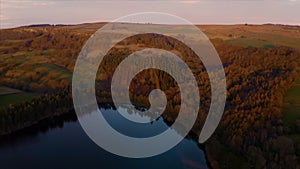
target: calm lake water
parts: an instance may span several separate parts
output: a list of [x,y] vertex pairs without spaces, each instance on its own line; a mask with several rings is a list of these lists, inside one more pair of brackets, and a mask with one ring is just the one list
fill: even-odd
[[[85,133],[78,122],[74,113],[46,120],[29,128],[22,130],[12,135],[0,138],[0,164],[2,169],[15,169],[30,168],[57,169],[76,168],[80,169],[85,168],[89,169],[92,168],[115,169],[119,168],[134,169],[154,169],[152,168],[161,169],[169,168],[176,169],[207,169],[208,167],[203,150],[199,147],[195,141],[186,138],[174,148],[158,156],[142,159],[134,159],[126,158],[114,155],[102,149],[93,142]],[[142,127],[136,127],[122,119],[117,111],[110,109],[106,109],[103,114],[109,123],[117,130],[124,133],[128,131],[134,131],[136,136],[146,137],[164,131],[168,126],[161,118],[151,123],[146,124]]]

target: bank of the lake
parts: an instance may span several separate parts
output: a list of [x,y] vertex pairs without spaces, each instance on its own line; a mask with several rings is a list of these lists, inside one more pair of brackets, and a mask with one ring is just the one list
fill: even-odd
[[[185,139],[172,149],[158,156],[144,159],[130,159],[117,156],[107,152],[100,148],[88,138],[80,126],[74,113],[69,113],[61,116],[45,119],[34,125],[25,129],[20,130],[16,132],[1,138],[0,145],[0,157],[3,161],[0,167],[9,168],[71,168],[95,168],[104,167],[108,169],[113,168],[150,168],[171,168],[178,169],[187,168],[204,169],[209,168],[204,152],[195,141],[189,138]],[[161,117],[160,119],[148,125],[149,131],[135,130],[138,132],[147,132],[152,134],[169,127]],[[114,125],[122,126],[122,124],[118,124],[119,120],[116,120],[115,111],[109,109],[105,111],[106,117]],[[16,159],[18,159],[18,163],[14,163]],[[145,133],[139,133],[143,135]]]

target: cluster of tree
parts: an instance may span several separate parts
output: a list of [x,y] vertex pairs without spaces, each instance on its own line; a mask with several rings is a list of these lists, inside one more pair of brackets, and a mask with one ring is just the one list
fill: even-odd
[[[225,69],[226,73],[228,93],[226,107],[222,121],[216,136],[221,143],[230,147],[232,151],[239,156],[245,157],[248,161],[248,168],[295,168],[299,167],[299,157],[296,156],[294,149],[295,145],[291,139],[283,136],[287,130],[282,123],[282,110],[283,96],[293,83],[299,77],[298,73],[300,56],[298,52],[288,47],[278,47],[273,49],[265,50],[254,48],[243,48],[225,45],[218,45],[217,49],[224,63],[231,63]],[[220,168],[230,168],[228,163]],[[281,145],[288,145],[289,149]]]
[[46,118],[51,117],[57,116],[69,112],[73,107],[71,93],[70,89],[66,89],[62,89],[54,91],[53,90],[53,94],[48,94],[37,97],[31,100],[17,105],[11,104],[7,107],[2,107],[0,110],[0,135],[10,133],[14,131],[31,125],[37,123],[37,122]]
[[[278,47],[270,49],[246,48],[229,45],[217,44],[216,47],[222,60],[226,75],[227,81],[227,99],[226,106],[223,118],[215,136],[221,144],[229,146],[232,152],[247,159],[249,168],[284,168],[288,164],[290,168],[296,168],[298,164],[296,155],[294,149],[294,144],[292,140],[283,136],[286,130],[281,122],[282,111],[283,96],[297,78],[300,58],[300,54],[293,49],[286,47]],[[171,51],[177,51],[180,55],[181,59],[190,67],[196,78],[198,83],[201,100],[201,110],[192,131],[198,135],[200,131],[208,111],[210,103],[210,87],[209,80],[201,61],[197,59],[192,51],[172,38],[163,37],[159,35],[145,34],[137,38],[132,37],[132,45],[130,38],[126,39],[124,44],[119,44],[118,48],[112,48],[100,66],[99,70],[99,74],[106,74],[106,77],[102,79],[99,91],[106,91],[106,97],[111,97],[109,95],[111,79],[115,69],[126,56],[142,48],[150,47],[161,48]],[[148,70],[141,73],[134,78],[129,89],[131,93],[131,101],[139,106],[149,108],[148,96],[150,91],[156,88],[160,88],[166,93],[168,100],[168,104],[163,116],[170,121],[174,121],[180,109],[180,91],[174,79],[164,72],[156,70]],[[131,46],[137,43],[139,44],[139,48],[120,48],[120,46]],[[144,63],[131,63],[140,66]],[[290,146],[287,150],[282,144]],[[225,165],[220,168],[231,168]],[[107,79],[106,83],[102,80]],[[191,99],[194,96],[190,94]]]

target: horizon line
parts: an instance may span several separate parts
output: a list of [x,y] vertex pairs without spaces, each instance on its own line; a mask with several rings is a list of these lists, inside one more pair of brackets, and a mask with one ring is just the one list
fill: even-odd
[[[39,23],[27,24],[18,26],[8,27],[2,27],[0,24],[0,29],[11,29],[29,27],[37,27],[56,26],[74,26],[88,24],[106,24],[111,23],[113,22],[105,21],[91,21],[93,22],[88,22],[70,23],[65,23],[67,24],[59,23]],[[287,26],[291,26],[300,27],[300,24],[276,23],[269,22],[261,23],[250,23],[244,22],[246,23],[193,23],[194,26],[229,26],[240,25],[251,26],[268,25]],[[119,22],[122,23],[143,24],[151,24],[155,25],[156,24],[161,25],[165,25],[184,26],[181,24],[174,24],[170,23],[166,24],[162,23],[146,23],[148,22],[143,23],[135,22],[137,23],[127,22]]]

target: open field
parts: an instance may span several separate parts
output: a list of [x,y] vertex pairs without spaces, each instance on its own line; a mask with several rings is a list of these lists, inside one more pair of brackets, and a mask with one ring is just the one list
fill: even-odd
[[18,94],[13,94],[2,96],[0,96],[0,100],[1,100],[0,104],[0,108],[2,106],[4,107],[10,105],[8,104],[12,104],[16,105],[25,101],[29,101],[33,99],[36,95],[35,94],[25,93],[16,93]]
[[10,104],[16,105],[26,101],[29,101],[38,95],[36,94],[25,92],[18,90],[2,86],[0,86],[0,107],[5,107],[9,105]]
[[300,75],[299,78],[292,87],[293,88],[289,89],[285,96],[284,101],[283,118],[284,124],[290,127],[292,127],[294,128],[297,123],[297,120],[300,120]]
[[293,26],[275,25],[267,24],[265,25],[242,25],[220,26],[216,25],[214,26],[210,26],[202,25],[204,26],[199,26],[202,31],[204,31],[210,39],[221,38],[225,43],[229,44],[240,45],[246,47],[260,47],[265,48],[263,47],[282,46],[287,46],[291,47],[300,51],[300,40],[299,42],[300,34],[300,30],[299,26]]

